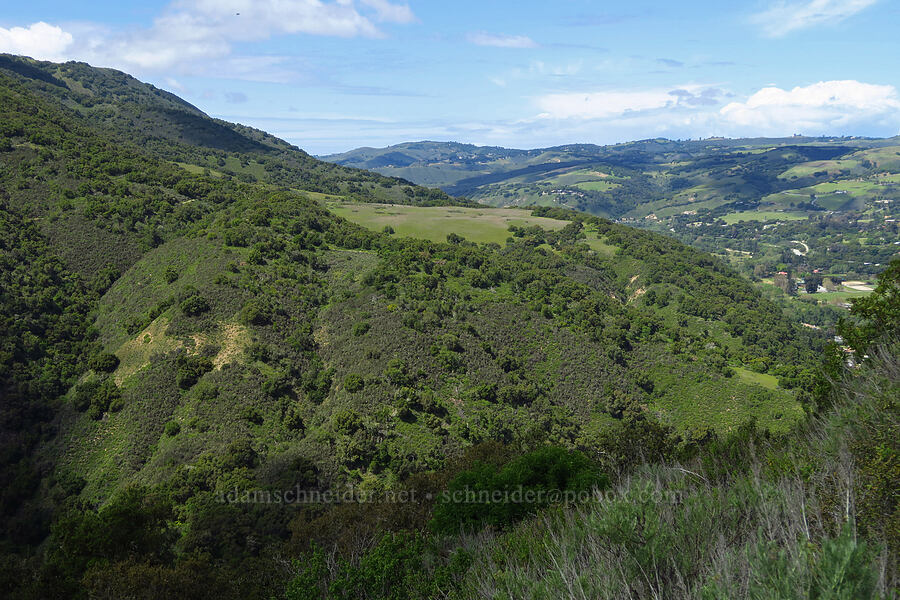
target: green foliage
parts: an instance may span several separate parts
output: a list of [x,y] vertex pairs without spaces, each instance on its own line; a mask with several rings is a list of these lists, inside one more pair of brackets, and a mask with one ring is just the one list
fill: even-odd
[[[0,60],[0,132],[13,146],[2,155],[0,230],[0,383],[2,387],[2,546],[20,552],[2,563],[7,578],[35,588],[25,596],[166,597],[270,598],[291,578],[279,557],[301,557],[311,538],[325,543],[322,566],[300,560],[301,577],[291,593],[339,597],[425,597],[450,593],[476,556],[458,530],[491,523],[509,532],[537,510],[564,511],[552,501],[471,506],[439,503],[434,519],[451,533],[435,537],[419,533],[431,519],[433,501],[461,469],[473,484],[511,490],[585,490],[605,481],[580,453],[544,448],[546,443],[583,451],[610,473],[633,472],[648,460],[667,460],[706,444],[723,457],[701,467],[710,482],[731,481],[727,466],[753,463],[737,441],[726,449],[713,429],[735,429],[750,411],[800,410],[789,393],[724,378],[729,366],[756,365],[808,394],[804,378],[817,347],[724,263],[665,238],[573,212],[535,212],[506,244],[476,244],[456,235],[433,242],[369,231],[327,212],[323,204],[336,198],[420,205],[455,204],[442,192],[322,163],[261,132],[210,119],[178,99],[113,71],[6,58]],[[889,529],[871,515],[889,514],[895,460],[886,419],[867,421],[875,450],[858,440],[849,447],[861,467],[859,508],[880,540]],[[409,488],[432,494],[417,502],[340,508],[227,501],[230,490],[281,493],[296,486],[324,492],[350,485],[379,494]],[[659,551],[698,547],[694,525],[665,534],[649,554],[636,554],[645,570]],[[116,506],[132,545],[106,531],[89,540],[91,528],[118,527],[108,509]],[[156,486],[126,501],[116,498],[137,477]],[[100,358],[99,340],[123,359]],[[483,452],[484,440],[502,440],[508,446]],[[685,409],[700,404],[715,407],[715,416]],[[57,401],[71,388],[68,397],[80,415]],[[747,434],[746,447],[769,442]],[[45,531],[55,519],[59,528],[48,541]],[[322,528],[305,537],[307,521]],[[627,513],[652,524],[651,515]]]
[[841,332],[850,346],[860,353],[865,353],[868,348],[875,343],[895,340],[900,334],[900,258],[895,258],[888,267],[878,278],[878,283],[872,294],[864,298],[853,299],[851,311],[856,323],[842,323]]
[[241,318],[246,324],[261,326],[270,324],[272,319],[271,309],[263,303],[258,301],[249,301],[244,307],[241,312]]
[[508,526],[542,507],[566,499],[565,491],[574,499],[590,492],[594,486],[604,488],[609,480],[597,470],[597,466],[577,451],[573,452],[556,447],[546,447],[528,453],[509,462],[501,468],[485,463],[478,463],[471,469],[460,473],[449,482],[447,491],[442,494],[435,508],[431,526],[434,531],[448,534],[480,527],[489,524],[498,527]]
[[447,564],[435,564],[435,549],[431,548],[428,540],[419,534],[407,532],[383,534],[374,546],[355,561],[340,560],[333,571],[329,569],[328,558],[323,550],[317,547],[302,560],[295,562],[294,569],[298,572],[288,584],[284,596],[288,600],[324,599],[331,600],[362,598],[393,600],[438,597],[464,573],[469,561],[465,552],[458,550]]
[[124,559],[134,554],[158,560],[166,557],[175,534],[169,524],[173,515],[169,504],[165,498],[151,493],[141,487],[129,487],[98,511],[74,512],[65,515],[54,525],[52,533],[52,549],[48,559],[49,563],[76,580],[93,562],[101,560],[111,561]]
[[187,298],[181,302],[180,307],[181,311],[186,315],[191,316],[196,316],[209,311],[210,307],[209,302],[204,297],[195,294]]
[[164,273],[164,277],[167,283],[173,283],[179,279],[179,272],[174,266],[170,265],[166,267]]
[[348,374],[344,379],[343,385],[346,390],[351,393],[355,393],[361,391],[365,386],[365,380],[358,374]]
[[[819,550],[809,547],[799,549],[800,557],[792,556],[776,544],[761,540],[750,552],[750,562],[751,578],[748,591],[748,598],[787,600],[799,597],[810,598],[857,599],[876,598],[876,586],[877,574],[873,571],[870,552],[864,543],[860,544],[855,541],[849,527],[845,527],[840,536],[824,540],[823,547]],[[711,595],[716,589],[716,584],[710,584],[706,591]]]
[[343,409],[335,414],[332,420],[332,426],[335,432],[346,435],[351,435],[357,431],[362,425],[361,419],[355,411],[348,409]]
[[76,410],[87,413],[92,419],[99,419],[107,411],[117,411],[121,409],[121,394],[113,379],[106,377],[98,377],[89,379],[75,387],[72,393],[72,402]]
[[201,356],[187,355],[181,355],[176,358],[176,382],[179,388],[185,390],[190,388],[206,373],[212,370],[212,363],[210,359]]
[[398,358],[396,358],[389,361],[383,374],[390,384],[396,387],[400,387],[408,385],[411,383],[411,379],[407,371],[407,367],[404,361]]
[[89,367],[99,373],[110,373],[116,370],[120,362],[119,358],[115,354],[107,353],[100,353],[92,358],[89,362]]

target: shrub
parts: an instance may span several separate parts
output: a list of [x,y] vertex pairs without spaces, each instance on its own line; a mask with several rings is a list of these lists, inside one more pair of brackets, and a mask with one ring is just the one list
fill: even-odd
[[116,370],[119,364],[119,359],[115,354],[107,353],[101,353],[92,358],[89,365],[93,370],[99,373],[110,373]]
[[539,391],[535,385],[531,383],[522,383],[518,384],[503,386],[497,393],[497,400],[502,403],[517,406],[521,406],[533,403],[540,395]]
[[204,381],[205,382],[200,382],[195,385],[192,391],[192,396],[202,402],[208,402],[216,399],[219,394],[219,389],[217,385]]
[[367,333],[370,328],[370,324],[366,322],[358,322],[353,325],[352,330],[352,335],[359,337]]
[[246,421],[255,425],[262,425],[264,419],[260,412],[256,409],[252,407],[244,407],[241,412],[241,418]]
[[456,352],[443,348],[439,349],[435,347],[433,349],[433,354],[440,368],[448,372],[456,372],[464,370],[465,363],[462,357]]
[[182,389],[189,389],[206,373],[212,369],[212,364],[211,360],[205,357],[180,355],[176,361],[177,370],[176,375],[176,383]]
[[172,266],[170,265],[166,267],[164,273],[164,277],[167,283],[172,283],[176,281],[179,277],[179,272]]
[[544,447],[512,460],[500,469],[490,464],[478,462],[470,469],[460,473],[449,483],[448,489],[439,497],[430,526],[439,533],[456,534],[462,529],[477,529],[486,524],[502,527],[517,521],[540,508],[560,499],[560,492],[588,492],[595,486],[605,487],[609,481],[583,453],[555,447]]
[[271,323],[272,316],[270,308],[259,301],[251,300],[243,307],[241,315],[243,321],[248,324],[260,326]]
[[360,417],[352,410],[348,409],[343,409],[335,414],[333,421],[333,428],[335,432],[347,435],[351,435],[357,431],[362,425]]
[[267,363],[271,360],[271,350],[268,345],[260,342],[252,342],[245,351],[248,358],[252,361],[257,361]]
[[283,420],[284,425],[288,430],[297,431],[302,431],[305,427],[301,414],[296,408],[292,407],[286,413]]
[[80,384],[74,389],[72,398],[73,406],[80,412],[87,411],[88,416],[93,419],[100,419],[104,413],[111,410],[114,412],[122,409],[122,399],[119,389],[110,377],[91,379]]
[[210,308],[208,301],[200,295],[192,295],[183,301],[180,305],[180,307],[183,313],[189,316],[196,316],[208,311]]
[[344,379],[344,387],[348,392],[353,393],[360,391],[365,388],[365,381],[360,375],[356,374],[348,374]]
[[99,386],[100,381],[96,379],[92,379],[76,385],[72,393],[72,403],[75,409],[80,412],[84,412],[90,407],[93,396]]
[[408,374],[406,364],[400,359],[395,358],[389,361],[385,370],[384,374],[389,383],[397,387],[405,386],[411,384],[412,380]]
[[169,437],[173,437],[177,436],[180,432],[181,428],[180,424],[176,421],[170,421],[165,424],[164,431],[165,435]]
[[253,227],[246,223],[241,223],[239,226],[227,229],[224,234],[225,245],[239,247],[246,247],[250,245],[255,237],[255,233]]
[[445,564],[439,557],[427,538],[419,533],[402,531],[395,533],[384,533],[373,547],[352,561],[341,559],[330,569],[325,552],[316,545],[302,560],[295,563],[297,574],[287,585],[284,596],[287,600],[335,600],[349,598],[368,598],[372,600],[390,600],[404,598],[424,598],[443,597],[456,580],[460,579],[471,563],[471,555],[464,550],[456,550]]

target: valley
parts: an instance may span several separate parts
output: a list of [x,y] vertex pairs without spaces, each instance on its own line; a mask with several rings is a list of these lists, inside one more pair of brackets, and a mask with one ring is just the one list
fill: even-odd
[[[384,152],[364,149],[326,163],[265,132],[211,117],[177,97],[116,70],[3,55],[0,59],[0,408],[2,577],[13,598],[80,597],[288,598],[561,597],[571,593],[562,577],[597,566],[598,577],[581,583],[587,597],[625,589],[639,597],[727,597],[744,586],[743,571],[767,568],[770,551],[757,533],[768,526],[798,572],[824,587],[834,554],[853,555],[846,585],[890,587],[896,559],[896,440],[897,229],[887,217],[894,201],[894,139],[647,141],[608,147],[582,145],[527,151],[422,142]],[[537,500],[479,504],[452,498],[472,491],[534,494]],[[843,529],[844,497],[857,496],[860,527],[877,554]],[[321,501],[345,491],[366,501]],[[284,502],[287,492],[319,501]],[[872,358],[849,369],[847,356]],[[658,567],[656,582],[639,574]]]

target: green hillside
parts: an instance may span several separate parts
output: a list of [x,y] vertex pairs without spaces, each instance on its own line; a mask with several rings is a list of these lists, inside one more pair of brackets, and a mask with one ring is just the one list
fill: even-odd
[[[209,118],[192,106],[119,72],[3,56],[0,62],[0,394],[2,578],[10,597],[321,597],[320,584],[334,597],[421,597],[457,586],[460,569],[481,568],[454,538],[461,524],[481,524],[480,512],[462,514],[437,499],[466,480],[577,490],[616,483],[644,462],[693,457],[740,433],[784,440],[823,400],[816,366],[827,341],[822,332],[800,327],[725,262],[665,236],[559,207],[512,211],[488,209],[404,181],[319,161],[267,134]],[[410,566],[441,540],[426,532],[448,536],[435,564],[443,580],[420,577]],[[285,492],[318,498],[349,490],[379,503],[284,501]],[[500,528],[533,512],[528,505],[491,517]],[[433,587],[392,596],[395,579]],[[608,175],[624,188],[636,175],[616,169]],[[385,500],[402,493],[422,496],[402,505]],[[234,500],[253,491],[267,500]],[[344,572],[348,580],[332,585],[328,577]]]
[[[725,259],[749,277],[768,276],[787,270],[797,279],[819,272],[850,280],[869,279],[881,272],[900,249],[895,206],[900,202],[900,146],[897,139],[791,137],[782,139],[647,140],[609,146],[573,145],[526,151],[435,142],[408,143],[381,149],[365,148],[323,158],[341,165],[362,166],[441,189],[493,207],[556,206],[579,210],[678,237],[682,241]],[[790,254],[792,240],[803,240],[812,250],[803,257]]]
[[[563,206],[613,218],[669,217],[687,211],[727,209],[731,212],[791,207],[806,212],[821,210],[867,210],[875,199],[897,199],[892,175],[898,174],[898,139],[792,137],[769,139],[647,140],[607,146],[583,144],[531,150],[519,150],[437,142],[405,143],[381,149],[363,148],[322,158],[336,164],[366,168],[432,186],[494,206],[539,204]],[[828,198],[832,187],[850,194],[839,206]],[[857,204],[843,206],[851,197],[858,199]]]

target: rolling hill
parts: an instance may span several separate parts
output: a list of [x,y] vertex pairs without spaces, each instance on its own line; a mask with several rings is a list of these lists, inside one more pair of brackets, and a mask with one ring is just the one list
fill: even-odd
[[[826,341],[822,333],[799,327],[724,262],[662,235],[554,206],[519,212],[478,236],[465,225],[481,220],[478,205],[402,180],[323,162],[262,132],[215,120],[177,98],[116,71],[3,56],[0,62],[0,262],[2,269],[0,364],[4,583],[19,597],[126,597],[141,593],[190,597],[264,598],[314,592],[301,576],[321,548],[348,550],[355,561],[389,531],[414,531],[385,560],[415,547],[441,491],[465,469],[510,464],[508,474],[556,472],[559,486],[605,482],[646,461],[686,456],[740,431],[777,438],[793,430],[814,407],[816,358]],[[396,231],[358,225],[342,216],[360,208],[417,210],[427,225]],[[415,490],[424,500],[396,505],[284,502],[285,490],[316,496],[348,490],[381,498]],[[252,492],[268,500],[230,501]]]
[[[806,210],[861,210],[872,197],[895,198],[891,175],[900,173],[900,139],[842,138],[793,138],[719,139],[679,141],[656,139],[605,146],[579,144],[532,150],[479,147],[449,142],[412,142],[380,149],[364,148],[320,158],[336,164],[365,168],[435,187],[491,205],[559,205],[613,218],[640,218],[648,215],[669,216],[686,210],[715,209],[728,205],[735,211],[766,207],[791,208],[810,200],[810,193],[819,196]],[[838,186],[859,179],[872,183],[845,189],[849,195],[838,203],[827,195],[834,193],[827,185]],[[795,196],[784,201],[780,195]]]
[[[900,196],[900,139],[806,138],[797,136],[783,139],[713,139],[689,141],[646,140],[610,146],[572,145],[526,151],[436,142],[405,143],[382,149],[361,149],[322,158],[346,166],[361,166],[428,185],[495,207],[558,206],[580,210],[669,235],[725,260],[753,281],[770,281],[778,273],[788,273],[793,282],[822,276],[834,281],[872,281],[900,251],[900,235],[895,212]],[[832,327],[840,316],[845,297],[828,293],[811,303],[798,303],[796,296],[787,295],[778,301],[801,323]],[[799,255],[792,250],[801,241],[807,250]],[[760,289],[769,294],[774,289],[765,283]]]

